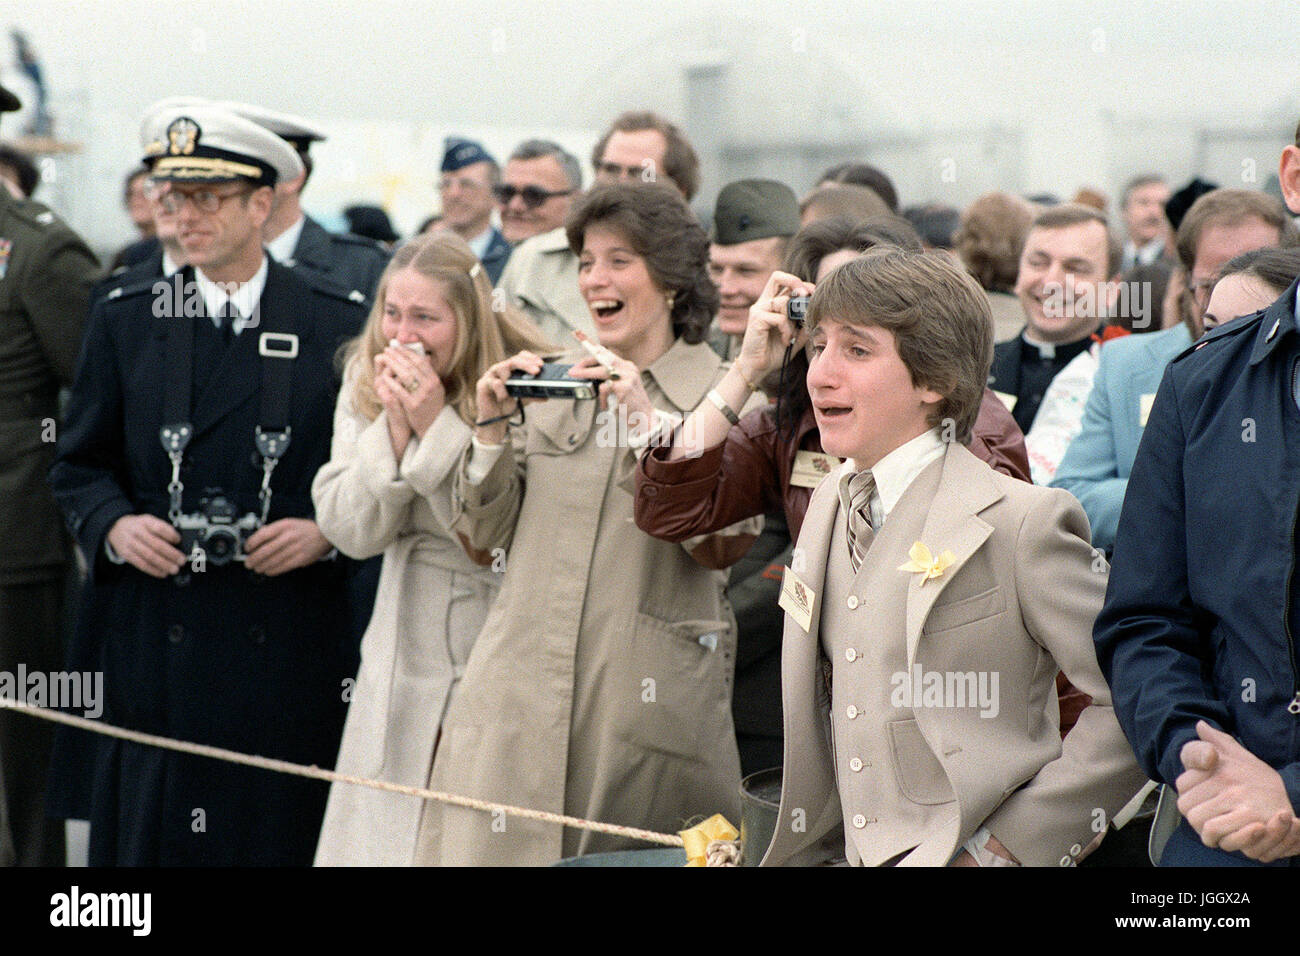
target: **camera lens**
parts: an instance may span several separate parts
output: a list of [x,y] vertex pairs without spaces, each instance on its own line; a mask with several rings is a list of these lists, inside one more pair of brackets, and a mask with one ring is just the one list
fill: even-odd
[[238,548],[238,540],[234,533],[226,529],[214,528],[207,535],[203,543],[208,563],[215,565],[223,565],[230,562]]

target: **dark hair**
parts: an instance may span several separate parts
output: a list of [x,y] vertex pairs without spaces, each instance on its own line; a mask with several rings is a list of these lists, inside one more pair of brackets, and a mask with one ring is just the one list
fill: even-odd
[[1110,229],[1108,220],[1106,215],[1094,207],[1076,203],[1068,203],[1047,208],[1035,218],[1030,229],[1058,229],[1089,222],[1097,222],[1104,228],[1106,238],[1108,258],[1106,266],[1106,279],[1114,276],[1119,272],[1123,257],[1123,249],[1117,238]]
[[1191,276],[1201,235],[1209,225],[1233,226],[1251,219],[1258,219],[1278,230],[1279,238],[1278,245],[1287,246],[1295,244],[1297,231],[1291,217],[1278,199],[1258,191],[1232,188],[1220,188],[1204,194],[1195,201],[1180,222],[1175,240],[1178,256],[1187,273]]
[[[814,282],[821,262],[826,256],[840,250],[851,249],[861,253],[880,246],[896,247],[911,252],[922,252],[922,243],[914,228],[904,218],[885,214],[860,221],[847,217],[838,216],[816,221],[805,226],[791,239],[787,248],[783,270],[809,282]],[[791,436],[810,402],[806,384],[808,360],[804,349],[791,353],[782,370],[775,412],[779,429],[788,422]]]
[[914,386],[931,389],[945,396],[929,422],[932,427],[947,419],[955,423],[955,440],[968,445],[977,418],[993,356],[993,331],[991,311],[986,294],[972,276],[948,255],[939,251],[917,253],[886,247],[874,249],[831,272],[818,287],[810,303],[806,322],[810,333],[828,316],[850,324],[875,326],[893,333],[899,358],[906,367]]
[[614,132],[635,132],[649,130],[657,131],[664,137],[666,144],[663,172],[674,182],[687,201],[693,198],[699,187],[699,161],[693,147],[678,127],[653,111],[626,111],[619,115],[596,143],[592,155],[593,166],[599,169],[606,145]]
[[964,212],[954,241],[957,252],[968,270],[986,291],[1011,293],[1015,286],[1024,242],[1035,217],[1035,207],[1026,200],[1007,192],[989,192],[975,199]]
[[883,171],[869,164],[860,162],[845,162],[833,166],[826,170],[818,181],[818,186],[829,182],[864,186],[873,190],[887,205],[891,213],[897,213],[899,209],[899,200],[897,191],[892,181]]
[[1135,284],[1148,286],[1150,291],[1145,312],[1134,308],[1135,302],[1125,293],[1119,301],[1114,312],[1105,322],[1110,325],[1118,326],[1136,334],[1161,331],[1164,325],[1163,306],[1174,267],[1167,263],[1158,261],[1150,264],[1136,266],[1119,276],[1121,287],[1133,288]]
[[953,207],[940,204],[907,207],[903,212],[903,217],[913,225],[925,244],[932,248],[948,250],[953,248],[955,235],[959,225],[960,213]]
[[29,156],[7,145],[0,145],[0,166],[9,167],[14,171],[19,189],[25,196],[30,198],[40,183],[40,174],[38,168]]
[[582,171],[578,159],[554,141],[538,139],[531,139],[520,143],[508,157],[508,161],[525,161],[549,157],[554,159],[560,167],[570,187],[575,190],[582,189]]
[[1294,247],[1266,247],[1252,250],[1234,257],[1222,266],[1216,278],[1216,282],[1232,274],[1246,274],[1257,278],[1280,294],[1289,288],[1300,274],[1300,248]]
[[574,206],[564,226],[570,249],[577,255],[582,253],[586,231],[595,224],[617,230],[643,259],[656,286],[674,297],[671,313],[673,335],[692,345],[703,341],[719,304],[719,292],[708,276],[709,238],[678,191],[662,183],[619,183],[592,187]]

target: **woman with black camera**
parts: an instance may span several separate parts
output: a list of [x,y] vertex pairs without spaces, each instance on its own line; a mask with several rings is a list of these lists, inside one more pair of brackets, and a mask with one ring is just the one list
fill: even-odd
[[[545,349],[540,333],[521,315],[493,311],[491,285],[469,246],[450,233],[416,237],[398,249],[380,280],[372,309],[362,334],[347,346],[343,386],[337,401],[331,458],[314,479],[312,494],[321,531],[344,553],[357,559],[384,554],[374,612],[362,642],[362,663],[351,699],[337,764],[339,771],[415,786],[426,783],[444,713],[502,577],[467,556],[454,530],[458,512],[451,492],[454,467],[469,444],[477,407],[475,384],[486,368],[520,348]],[[334,784],[330,794],[316,856],[316,865],[411,865],[424,801],[346,784]]]
[[[573,356],[569,376],[600,383],[596,400],[552,399],[528,404],[525,424],[509,432],[504,421],[517,407],[506,380],[543,370],[541,357],[525,351],[493,366],[477,383],[479,422],[457,483],[471,546],[505,555],[505,578],[443,726],[430,786],[490,801],[672,832],[689,817],[737,810],[739,767],[729,705],[736,636],[723,595],[723,567],[747,549],[753,533],[714,536],[689,550],[647,537],[633,524],[630,473],[640,448],[703,400],[723,373],[722,363],[703,340],[719,299],[706,273],[708,238],[676,190],[657,184],[619,184],[592,189],[572,212],[566,226],[570,246],[579,257],[579,288],[589,308],[600,344]],[[633,841],[446,805],[427,817],[420,859],[435,864],[543,865],[574,855],[641,846]]]

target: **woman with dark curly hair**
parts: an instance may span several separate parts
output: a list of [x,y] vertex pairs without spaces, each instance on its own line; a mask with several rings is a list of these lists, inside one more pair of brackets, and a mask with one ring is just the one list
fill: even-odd
[[[589,379],[599,388],[596,399],[552,399],[529,404],[525,424],[509,430],[505,420],[517,409],[504,384],[514,374],[539,372],[543,359],[525,351],[491,367],[477,383],[478,424],[457,476],[466,545],[494,557],[504,573],[500,595],[488,616],[445,721],[430,786],[486,800],[662,831],[678,831],[690,817],[737,812],[739,768],[729,702],[737,636],[719,570],[748,549],[753,533],[726,532],[679,546],[640,533],[633,521],[629,479],[640,449],[704,401],[726,369],[703,339],[719,298],[707,275],[708,238],[676,191],[649,183],[595,187],[578,203],[565,224],[570,245],[579,258],[579,289],[591,312],[600,344],[568,356],[571,377]],[[420,861],[435,864],[541,865],[574,855],[643,846],[636,842],[474,810],[443,806],[425,817]]]

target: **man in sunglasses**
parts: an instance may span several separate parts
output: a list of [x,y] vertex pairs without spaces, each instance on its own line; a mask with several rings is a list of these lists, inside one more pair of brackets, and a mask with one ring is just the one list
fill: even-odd
[[494,190],[505,239],[513,246],[542,233],[561,227],[582,184],[581,168],[576,158],[554,142],[532,139],[519,144],[507,161],[502,182]]

